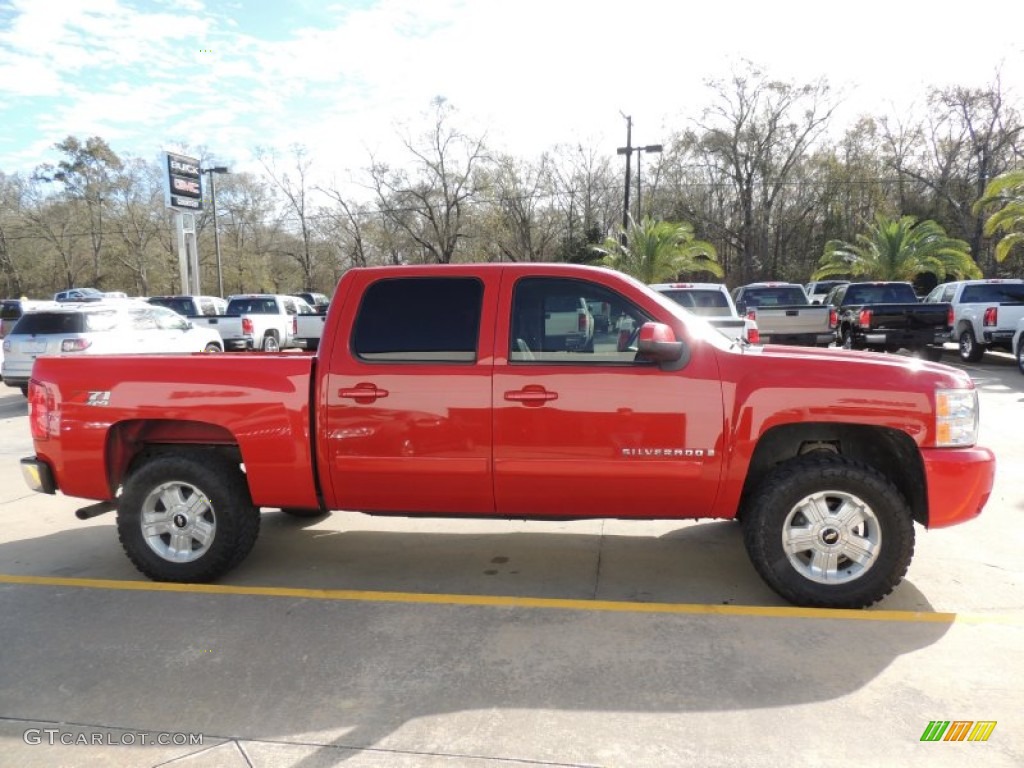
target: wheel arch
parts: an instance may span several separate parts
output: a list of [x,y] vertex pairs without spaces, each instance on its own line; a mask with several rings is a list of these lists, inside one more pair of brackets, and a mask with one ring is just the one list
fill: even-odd
[[113,493],[133,471],[154,456],[174,452],[195,451],[215,455],[235,464],[242,464],[242,456],[236,439],[228,430],[219,425],[198,421],[189,421],[153,419],[123,421],[112,426],[107,435],[105,452],[108,471],[108,483]]
[[747,501],[767,474],[778,465],[792,458],[815,451],[825,451],[839,454],[871,466],[883,474],[906,498],[915,521],[926,526],[928,522],[928,505],[925,470],[921,454],[912,438],[900,430],[876,426],[815,422],[809,423],[780,425],[767,430],[758,441],[751,458],[740,499],[739,512],[740,517]]

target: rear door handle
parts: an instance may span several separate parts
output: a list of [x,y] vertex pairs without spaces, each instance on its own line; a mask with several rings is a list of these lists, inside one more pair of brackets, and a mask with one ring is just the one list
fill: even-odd
[[354,399],[356,402],[365,404],[373,402],[379,398],[387,397],[390,393],[386,390],[380,389],[371,383],[361,383],[351,388],[343,388],[338,391],[339,398]]
[[505,391],[504,396],[504,400],[514,402],[522,402],[524,405],[534,407],[542,405],[546,402],[557,400],[558,396],[557,393],[548,391],[541,387],[536,385],[532,385],[520,390]]

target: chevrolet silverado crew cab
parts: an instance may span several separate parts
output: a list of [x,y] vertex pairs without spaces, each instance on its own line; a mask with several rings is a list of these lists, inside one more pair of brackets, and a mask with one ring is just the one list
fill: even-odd
[[[118,535],[131,562],[152,579],[190,582],[214,580],[242,563],[257,539],[262,507],[303,515],[339,510],[384,514],[552,520],[596,518],[659,519],[740,519],[746,550],[760,576],[785,599],[804,606],[862,607],[880,600],[902,580],[912,556],[916,524],[934,528],[968,521],[980,513],[992,490],[996,459],[977,444],[978,398],[971,378],[961,370],[920,360],[852,352],[737,343],[635,279],[602,267],[528,263],[405,266],[351,269],[340,280],[316,355],[39,358],[31,377],[28,412],[35,453],[21,461],[30,488],[94,501],[77,512],[82,519],[116,508]],[[606,302],[618,328],[581,344],[583,306]],[[564,312],[576,316],[576,325],[566,328]]]

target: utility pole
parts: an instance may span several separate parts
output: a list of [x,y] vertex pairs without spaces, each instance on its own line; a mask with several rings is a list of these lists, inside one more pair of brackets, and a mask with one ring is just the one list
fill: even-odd
[[626,232],[628,228],[630,200],[631,174],[631,157],[634,149],[631,144],[631,133],[632,117],[624,114],[620,112],[627,122],[627,139],[626,146],[617,149],[617,154],[626,155],[625,186],[622,229],[621,240],[622,245],[625,246],[627,241]]

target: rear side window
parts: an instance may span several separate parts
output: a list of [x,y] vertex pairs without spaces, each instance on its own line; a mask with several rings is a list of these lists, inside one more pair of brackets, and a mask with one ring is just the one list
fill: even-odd
[[21,317],[22,311],[21,306],[19,301],[3,301],[0,307],[0,320],[16,320]]
[[191,299],[181,298],[151,298],[148,303],[168,308],[182,315],[190,315],[193,310],[193,304]]
[[483,296],[483,284],[475,278],[405,278],[380,280],[369,287],[364,296],[356,319],[352,343],[354,354],[361,359],[406,362],[475,362]]

